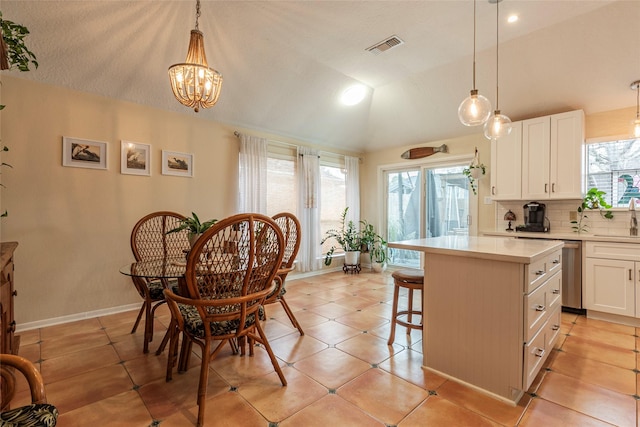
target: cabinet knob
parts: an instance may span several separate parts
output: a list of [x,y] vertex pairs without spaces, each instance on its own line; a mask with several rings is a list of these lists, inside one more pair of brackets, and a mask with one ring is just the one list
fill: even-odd
[[545,274],[545,271],[543,270],[538,270],[534,273],[539,276]]
[[541,348],[536,348],[533,353],[537,357],[543,357],[545,353],[545,350]]
[[554,331],[556,331],[561,327],[557,324],[554,324],[551,329]]
[[555,294],[560,294],[560,289],[553,289],[552,293]]
[[16,327],[16,323],[15,320],[13,321],[11,321],[9,325],[9,329],[8,327],[9,332],[15,332]]
[[543,305],[539,304],[535,306],[535,310],[539,312],[543,311],[547,308]]
[[559,259],[555,259],[551,262],[554,264],[559,264],[560,262],[560,260]]

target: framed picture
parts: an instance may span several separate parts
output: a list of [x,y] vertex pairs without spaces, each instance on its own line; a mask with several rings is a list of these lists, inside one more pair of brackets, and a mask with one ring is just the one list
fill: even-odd
[[107,142],[96,141],[63,136],[63,146],[62,161],[64,166],[107,170]]
[[122,140],[121,143],[121,174],[142,175],[147,176],[151,176],[150,162],[151,164],[151,152],[149,144],[145,144]]
[[162,150],[162,175],[169,175],[189,177],[193,177],[193,154],[168,151]]

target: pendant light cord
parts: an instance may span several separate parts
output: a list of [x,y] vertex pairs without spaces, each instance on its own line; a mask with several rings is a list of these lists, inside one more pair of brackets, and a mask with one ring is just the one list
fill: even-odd
[[496,106],[495,110],[499,112],[499,90],[498,86],[499,78],[499,47],[498,49],[499,41],[499,4],[500,0],[496,1]]
[[476,90],[476,0],[474,0],[474,9],[473,38],[473,90]]
[[200,9],[200,0],[197,0],[196,9],[196,14],[195,29],[199,31],[198,20],[201,14]]

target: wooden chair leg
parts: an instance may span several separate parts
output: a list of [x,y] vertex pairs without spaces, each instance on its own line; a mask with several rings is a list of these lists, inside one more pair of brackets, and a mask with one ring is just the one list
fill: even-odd
[[268,354],[273,366],[279,377],[283,386],[287,385],[286,379],[269,344],[265,334],[260,324],[260,322],[256,322],[255,325],[258,332],[259,337]]
[[398,309],[399,286],[394,284],[394,293],[392,307],[391,325],[390,336],[388,340],[388,345],[391,346],[395,339],[396,320]]
[[167,365],[166,380],[167,382],[172,380],[172,376],[173,368],[175,367],[178,356],[178,340],[180,332],[177,327],[176,323],[172,318],[169,328],[168,332],[165,336],[165,338],[169,336],[170,337],[169,348],[167,356]]
[[202,349],[202,358],[197,402],[198,406],[198,413],[197,426],[200,427],[204,426],[204,421],[206,398],[208,381],[210,353],[210,343],[206,342]]
[[279,300],[290,320],[293,325],[298,329],[301,336],[304,335],[304,332],[292,311],[288,305],[283,295],[277,300]]
[[135,322],[131,331],[131,334],[135,333],[139,324],[143,313],[144,313],[146,304],[146,300],[142,305],[140,309]]

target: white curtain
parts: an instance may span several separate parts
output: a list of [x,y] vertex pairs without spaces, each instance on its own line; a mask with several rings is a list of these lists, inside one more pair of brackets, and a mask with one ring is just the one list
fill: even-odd
[[352,221],[359,226],[360,216],[359,165],[359,158],[355,157],[345,156],[346,182],[346,204],[349,208],[346,216],[347,221]]
[[238,212],[251,212],[265,214],[267,213],[266,205],[267,191],[267,139],[248,135],[240,134],[239,173],[239,185]]
[[319,151],[305,147],[298,147],[297,181],[299,198],[297,211],[302,230],[301,237],[301,243],[297,259],[297,270],[303,272],[311,271],[319,269],[321,252],[320,241],[320,208],[319,204],[320,184]]

